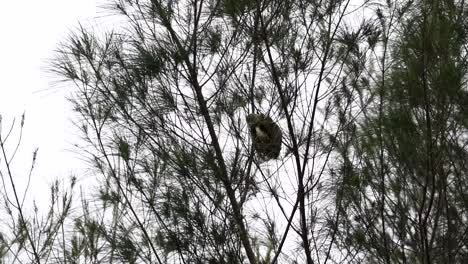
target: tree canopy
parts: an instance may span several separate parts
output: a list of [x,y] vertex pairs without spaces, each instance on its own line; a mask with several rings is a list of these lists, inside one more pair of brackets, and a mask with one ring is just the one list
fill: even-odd
[[[247,1],[227,0],[108,0],[107,12],[126,21],[108,32],[81,25],[60,44],[50,68],[74,91],[70,101],[75,105],[76,123],[83,136],[80,146],[98,183],[80,194],[80,199],[72,199],[65,193],[61,214],[50,214],[50,221],[40,225],[26,217],[19,206],[20,219],[9,240],[0,240],[0,255],[10,260],[24,257],[34,263],[395,263],[462,263],[468,260],[468,88],[466,84],[468,15],[464,1],[442,0],[438,1],[262,0]],[[280,154],[264,159],[252,139],[248,117],[259,113],[281,129]],[[53,234],[45,238],[38,236],[42,232]],[[56,201],[61,192],[53,188]]]

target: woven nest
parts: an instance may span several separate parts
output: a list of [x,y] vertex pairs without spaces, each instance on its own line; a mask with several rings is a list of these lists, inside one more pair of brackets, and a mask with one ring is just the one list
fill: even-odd
[[250,131],[253,143],[253,146],[256,152],[260,159],[264,160],[277,159],[279,155],[281,150],[282,138],[282,132],[280,128],[270,117],[263,114],[249,114],[246,118]]

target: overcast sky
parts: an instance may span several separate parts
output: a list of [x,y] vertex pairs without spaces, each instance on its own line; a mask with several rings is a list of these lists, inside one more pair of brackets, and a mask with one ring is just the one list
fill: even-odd
[[[85,165],[79,158],[79,154],[73,151],[72,145],[77,140],[79,133],[77,129],[72,126],[72,118],[71,106],[65,98],[73,91],[73,87],[56,86],[51,75],[46,72],[47,65],[59,43],[65,39],[69,32],[77,26],[79,21],[85,25],[95,25],[98,18],[102,18],[105,14],[96,0],[23,0],[14,1],[2,1],[0,8],[0,111],[2,117],[2,132],[4,136],[12,121],[16,116],[18,123],[24,111],[26,116],[22,143],[13,163],[13,174],[20,188],[25,186],[34,148],[39,148],[36,168],[31,183],[32,188],[30,194],[42,201],[48,198],[48,192],[44,191],[55,178],[67,178],[72,173],[78,176],[82,176]],[[16,142],[16,138],[11,138],[8,145],[10,149]],[[15,130],[12,135],[18,135],[19,130]]]

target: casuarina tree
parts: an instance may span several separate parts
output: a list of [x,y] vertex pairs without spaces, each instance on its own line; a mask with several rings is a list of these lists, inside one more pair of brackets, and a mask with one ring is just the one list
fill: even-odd
[[[331,101],[343,82],[343,65],[351,49],[340,48],[339,29],[355,15],[349,1],[122,1],[109,2],[109,11],[126,20],[111,31],[94,31],[82,26],[61,45],[52,69],[77,87],[72,100],[81,119],[79,123],[86,141],[85,149],[102,182],[95,203],[85,205],[90,214],[77,220],[78,231],[93,227],[92,235],[83,232],[76,238],[94,261],[113,261],[159,263],[207,263],[326,262],[330,259],[336,226],[329,224],[335,213],[328,198],[332,189],[326,187],[327,166],[334,143],[328,139],[330,131],[340,131],[342,125]],[[260,159],[252,143],[246,118],[250,114],[262,114],[282,130],[282,151],[270,159]],[[78,259],[80,250],[65,247],[66,255],[71,259]]]
[[348,96],[338,99],[342,101],[353,101],[354,108],[342,113],[351,128],[337,139],[337,152],[340,162],[334,171],[337,191],[336,205],[343,218],[335,223],[339,228],[338,243],[342,249],[347,249],[354,263],[463,263],[468,260],[467,183],[467,106],[468,92],[466,83],[467,67],[467,10],[463,1],[408,1],[401,5],[390,1],[375,10],[377,22],[381,30],[377,43],[366,53],[356,53],[347,67],[355,80],[355,85],[349,88]]
[[[466,83],[466,9],[463,2],[443,1],[358,1],[188,0],[116,0],[108,2],[107,11],[118,19],[112,30],[94,30],[83,24],[60,45],[51,69],[74,87],[71,99],[79,116],[76,120],[84,139],[80,146],[89,159],[94,178],[99,180],[96,192],[89,188],[82,193],[82,211],[61,241],[56,262],[123,263],[405,263],[459,262],[466,258]],[[273,151],[262,147],[268,138],[275,138]],[[270,126],[261,126],[251,117],[262,117]]]

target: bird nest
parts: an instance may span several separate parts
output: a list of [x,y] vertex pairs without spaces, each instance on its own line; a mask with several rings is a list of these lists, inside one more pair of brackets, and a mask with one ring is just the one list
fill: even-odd
[[250,133],[252,138],[253,146],[259,158],[263,160],[277,159],[279,155],[281,150],[282,138],[282,132],[280,128],[270,117],[263,114],[250,114],[246,117],[247,123],[249,126]]

